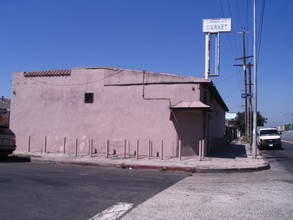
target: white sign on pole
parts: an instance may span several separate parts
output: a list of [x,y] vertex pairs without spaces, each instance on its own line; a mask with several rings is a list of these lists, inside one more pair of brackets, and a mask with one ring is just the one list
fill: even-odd
[[231,32],[231,18],[222,18],[218,19],[203,19],[203,32],[208,33],[212,33],[227,32]]

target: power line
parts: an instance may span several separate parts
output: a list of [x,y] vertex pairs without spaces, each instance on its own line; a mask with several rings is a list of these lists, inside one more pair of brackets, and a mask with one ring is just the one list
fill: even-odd
[[[234,48],[236,49],[234,49],[230,35],[228,35],[229,45],[231,49],[233,56],[236,57],[237,53],[237,47]],[[222,13],[222,16],[225,17],[226,17],[223,6],[222,0],[220,0],[220,5]],[[230,18],[232,18],[231,15],[231,11],[230,14]],[[232,25],[233,27],[233,23],[232,21]],[[234,41],[235,43],[235,38]]]
[[219,81],[216,83],[214,84],[218,85],[236,76],[237,76],[240,71],[235,73],[234,73],[231,75],[227,77],[220,81]]
[[[235,42],[237,42],[235,34],[233,34],[234,43],[236,50],[236,54],[237,56],[239,52],[238,49],[237,45],[239,45]],[[230,2],[231,1],[227,0],[228,9],[230,18],[232,18],[231,7],[230,6]],[[233,30],[235,30],[235,25],[233,21],[232,24]]]
[[261,11],[260,19],[260,23],[259,27],[260,25],[259,31],[260,29],[259,38],[258,51],[257,56],[257,63],[259,60],[259,58],[261,46],[262,37],[263,25],[264,19],[265,3],[267,1],[263,0],[262,2]]
[[225,99],[227,99],[231,97],[233,97],[231,96],[236,93],[234,92],[239,89],[239,88],[242,84],[242,82],[239,82],[231,92],[226,96],[225,95]]
[[240,19],[241,15],[239,8],[239,3],[238,5],[239,1],[235,1],[236,3],[236,13],[237,17],[238,25],[241,29],[241,26],[243,29],[243,26],[242,19]]
[[[252,21],[252,17],[250,17],[249,8],[249,0],[247,0],[246,3],[246,29],[249,30],[250,30],[250,24],[249,26],[250,22],[249,22],[251,18]],[[251,52],[253,51],[253,48],[251,47],[250,49],[250,39],[249,37],[247,40],[247,47],[248,49],[249,47]],[[252,46],[252,43],[251,45]]]

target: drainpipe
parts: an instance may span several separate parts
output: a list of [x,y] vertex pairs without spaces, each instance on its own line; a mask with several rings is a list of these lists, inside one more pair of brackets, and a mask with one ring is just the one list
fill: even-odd
[[171,107],[171,99],[169,98],[146,98],[145,95],[145,71],[143,71],[143,87],[142,96],[144,100],[154,100],[161,101],[159,100],[163,101],[166,100],[164,101],[169,101],[169,107]]

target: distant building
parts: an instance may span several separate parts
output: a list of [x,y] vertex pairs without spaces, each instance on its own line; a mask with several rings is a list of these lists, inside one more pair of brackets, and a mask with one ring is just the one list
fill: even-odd
[[0,99],[0,109],[10,109],[10,99],[4,98],[4,97],[3,95]]
[[9,127],[9,123],[10,107],[10,99],[4,98],[4,96],[2,96],[0,100],[0,126],[5,126]]
[[225,113],[228,109],[212,82],[206,79],[149,72],[112,68],[78,68],[70,70],[27,72],[17,72],[13,74],[11,116],[11,127],[17,136],[18,151],[33,151],[43,152],[45,147],[46,152],[60,152],[73,153],[77,144],[79,153],[87,153],[92,142],[96,153],[105,153],[108,139],[110,144],[110,153],[115,150],[117,154],[122,154],[125,139],[128,151],[133,154],[139,140],[139,153],[146,156],[151,143],[153,155],[158,153],[163,140],[164,156],[169,157],[174,157],[178,156],[179,140],[182,145],[182,156],[199,155],[199,140],[206,139],[206,155],[212,150],[225,144]]

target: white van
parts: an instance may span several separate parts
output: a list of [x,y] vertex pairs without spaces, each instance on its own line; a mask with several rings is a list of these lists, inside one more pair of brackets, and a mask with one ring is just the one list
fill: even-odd
[[259,149],[270,148],[282,149],[281,148],[281,133],[276,129],[278,128],[260,128],[257,135],[257,142]]

